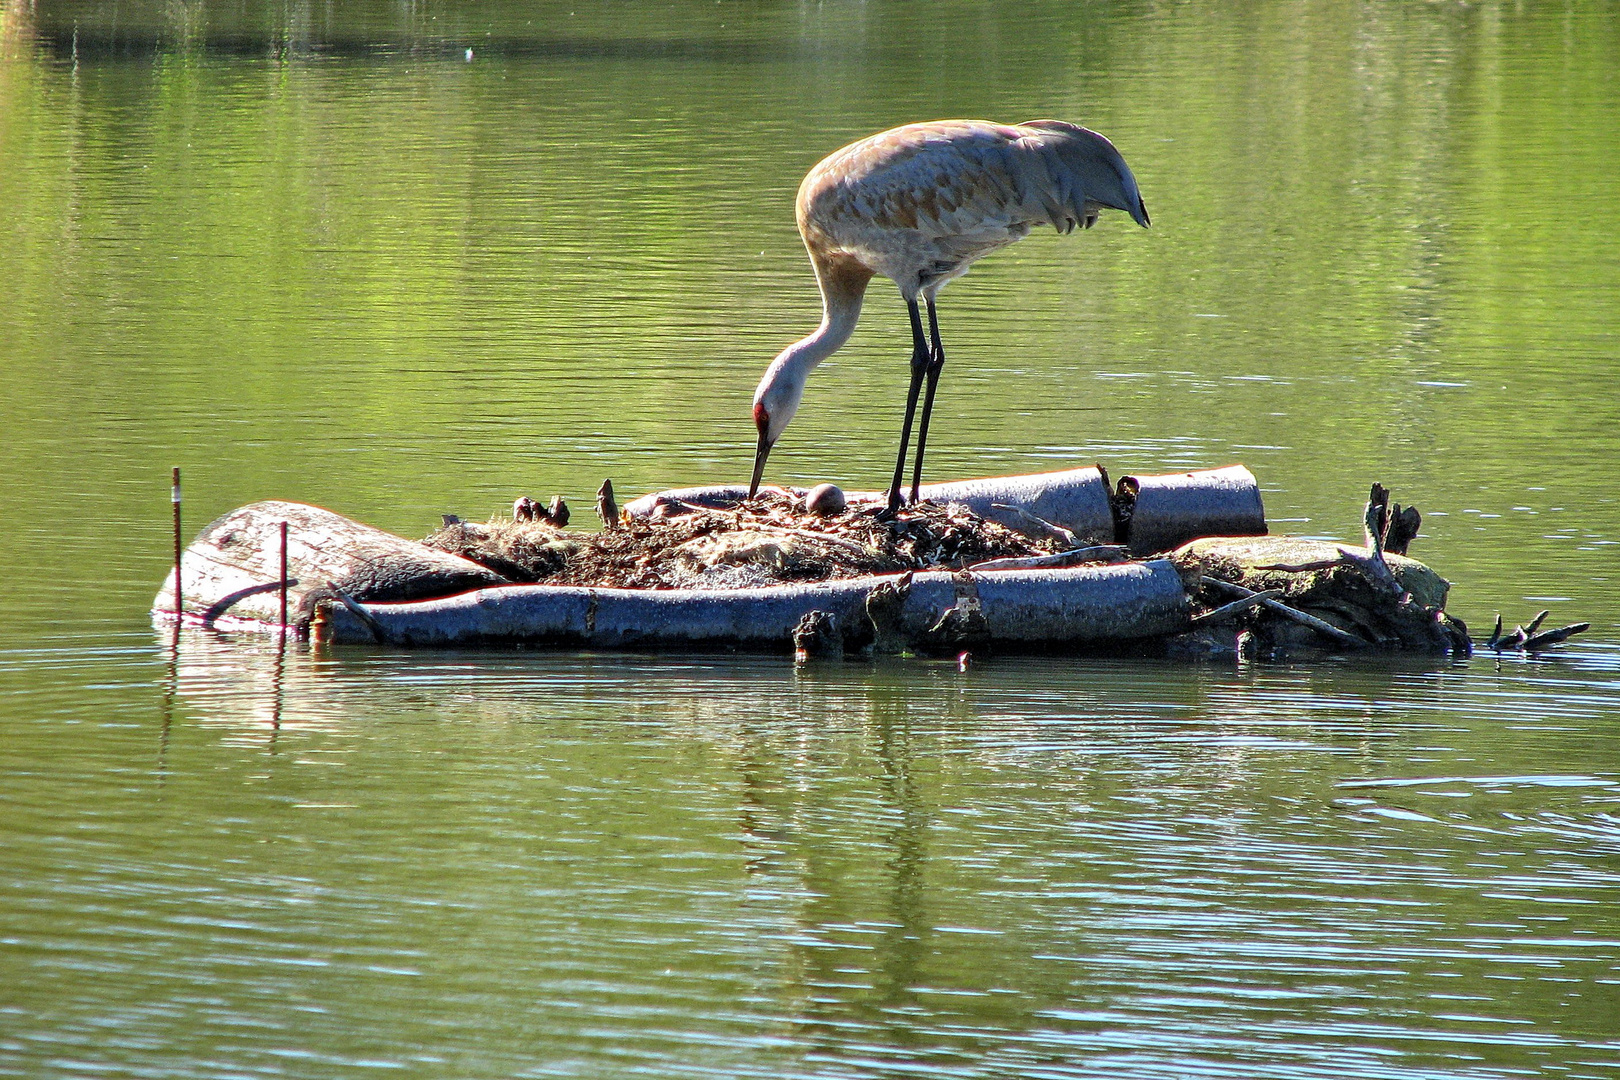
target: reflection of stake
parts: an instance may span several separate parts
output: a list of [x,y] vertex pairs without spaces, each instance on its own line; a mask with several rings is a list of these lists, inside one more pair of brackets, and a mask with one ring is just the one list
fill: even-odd
[[596,510],[606,528],[611,529],[617,527],[619,516],[619,512],[614,496],[611,480],[609,479],[603,482],[596,495]]
[[181,487],[181,475],[179,467],[173,467],[171,497],[173,516],[174,584],[174,612],[177,623],[181,620],[183,608],[181,582],[182,558]]
[[280,554],[278,593],[278,633],[284,645],[287,631],[288,605],[289,528],[288,522],[282,521],[279,526]]

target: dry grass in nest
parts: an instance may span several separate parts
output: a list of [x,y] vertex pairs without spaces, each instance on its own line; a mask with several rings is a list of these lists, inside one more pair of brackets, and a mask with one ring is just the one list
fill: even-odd
[[667,518],[629,518],[602,532],[573,534],[542,523],[498,519],[485,524],[460,523],[444,527],[424,542],[488,566],[512,580],[586,586],[654,589],[690,587],[733,588],[825,580],[924,569],[954,569],[987,559],[1044,554],[1058,549],[1052,541],[1039,541],[975,515],[960,505],[924,503],[902,509],[894,521],[877,521],[875,508],[863,507],[825,518],[804,512],[787,496],[767,494],[734,509],[704,510]]

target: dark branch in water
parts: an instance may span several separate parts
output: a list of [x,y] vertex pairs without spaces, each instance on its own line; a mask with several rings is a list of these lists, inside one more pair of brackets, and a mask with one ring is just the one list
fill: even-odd
[[1538,633],[1540,627],[1551,612],[1543,609],[1528,624],[1515,627],[1514,631],[1504,636],[1502,632],[1503,621],[1501,615],[1497,613],[1494,630],[1483,646],[1499,653],[1506,651],[1533,652],[1551,647],[1589,629],[1591,624],[1587,622],[1577,623]]

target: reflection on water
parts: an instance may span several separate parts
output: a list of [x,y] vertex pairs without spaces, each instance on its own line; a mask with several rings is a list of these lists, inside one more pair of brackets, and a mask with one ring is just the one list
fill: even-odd
[[132,656],[123,665],[149,682],[116,717],[85,701],[40,699],[31,723],[13,725],[0,756],[33,778],[12,801],[6,855],[14,979],[11,1050],[22,1062],[75,1061],[175,1075],[273,1071],[281,1060],[320,1060],[323,1073],[446,1062],[476,1075],[628,1075],[639,1069],[690,1076],[1050,1075],[1499,1076],[1556,1065],[1592,1077],[1620,1067],[1615,1015],[1620,943],[1612,901],[1620,842],[1620,781],[1580,746],[1601,747],[1620,708],[1611,651],[1557,663],[1215,669],[1103,661],[989,660],[963,673],[947,663],[791,663],[761,658],[306,651],[185,632],[172,667]]
[[[1615,376],[1620,346],[1616,98],[1620,16],[1612,3],[1404,5],[818,3],[221,5],[0,0],[0,487],[9,497],[0,573],[0,1074],[26,1076],[348,1076],[389,1068],[454,1076],[973,1077],[1605,1077],[1620,1073],[1620,799]],[[743,479],[753,447],[748,398],[767,358],[814,324],[818,302],[790,211],[798,178],[831,147],[906,119],[1072,117],[1112,135],[1141,179],[1156,227],[1033,237],[947,290],[940,312],[954,346],[930,438],[940,477],[1104,461],[1117,474],[1247,461],[1280,529],[1352,538],[1372,479],[1426,513],[1416,553],[1450,576],[1462,617],[1595,622],[1557,658],[1230,668],[1047,659],[792,665],[760,657],[279,650],[272,641],[152,637],[145,611],[167,565],[169,466],[186,467],[188,528],[253,498],[303,498],[410,535],[532,497]],[[880,485],[898,425],[908,335],[894,296],[874,290],[855,340],[814,377],[776,479]]]

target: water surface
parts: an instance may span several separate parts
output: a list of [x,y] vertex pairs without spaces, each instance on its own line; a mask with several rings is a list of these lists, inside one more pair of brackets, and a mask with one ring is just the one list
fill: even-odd
[[[1612,3],[973,5],[62,4],[0,5],[0,493],[0,882],[0,1076],[353,1076],[389,1069],[448,1076],[1606,1077],[1620,1074],[1620,587],[1616,580],[1620,245],[1620,106],[1607,88],[1620,61],[1620,10]],[[604,476],[622,492],[745,478],[754,446],[747,402],[764,363],[819,314],[790,206],[799,177],[829,149],[895,122],[951,115],[1076,119],[1112,136],[1139,177],[1155,228],[1114,216],[1068,239],[1044,232],[976,267],[940,304],[949,359],[930,440],[935,478],[1104,462],[1114,475],[1247,462],[1278,530],[1351,539],[1373,479],[1426,514],[1416,553],[1450,577],[1461,617],[1594,622],[1554,659],[1223,668],[1073,659],[791,664],[784,658],[277,651],[202,635],[154,636],[145,613],[168,560],[168,467],[185,467],[188,527],[259,497],[312,501],[409,535],[560,491],[582,512]],[[880,487],[892,465],[907,351],[903,307],[878,284],[855,339],[813,377],[803,410],[771,459],[772,480]]]

